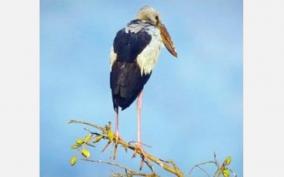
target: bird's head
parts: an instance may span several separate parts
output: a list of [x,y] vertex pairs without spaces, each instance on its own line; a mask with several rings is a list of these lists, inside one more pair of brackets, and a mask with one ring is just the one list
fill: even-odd
[[162,22],[159,14],[155,9],[149,6],[144,6],[139,10],[137,15],[137,19],[144,20],[157,27],[160,31],[163,42],[168,51],[174,56],[177,57],[177,53],[175,49],[175,47],[172,40],[171,41],[171,37],[167,30],[165,26]]

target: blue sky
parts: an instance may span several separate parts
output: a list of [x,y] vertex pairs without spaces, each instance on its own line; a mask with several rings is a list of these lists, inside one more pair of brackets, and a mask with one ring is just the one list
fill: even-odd
[[[72,0],[41,0],[41,95],[41,177],[74,177],[109,176],[113,169],[104,165],[98,165],[81,162],[76,167],[69,167],[68,160],[75,153],[70,150],[70,146],[77,137],[84,135],[83,127],[67,124],[68,120],[74,118],[103,124],[114,119],[109,81],[109,51],[116,32],[134,18],[138,9],[144,5],[150,5],[158,10],[172,37],[178,52],[178,59],[173,59],[166,49],[162,50],[159,61],[151,77],[144,90],[142,129],[142,140],[153,147],[149,151],[165,159],[173,159],[186,173],[196,163],[212,159],[214,151],[221,160],[228,155],[233,156],[232,167],[241,177],[243,172],[242,163],[242,133],[243,129],[242,120],[242,76],[243,69],[242,56],[242,0],[212,0],[202,1],[198,0],[136,1],[120,1]],[[120,114],[120,125],[121,135],[129,140],[136,140],[136,110],[134,104]],[[133,168],[139,166],[138,161],[130,159],[131,154],[125,155],[122,150],[117,159]],[[110,152],[101,153],[97,150],[92,153],[94,159],[108,159]],[[168,175],[156,168],[164,176]],[[202,176],[197,171],[196,176]]]

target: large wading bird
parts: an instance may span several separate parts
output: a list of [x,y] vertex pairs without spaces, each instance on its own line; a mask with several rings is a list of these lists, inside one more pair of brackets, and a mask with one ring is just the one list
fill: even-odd
[[128,23],[126,27],[118,31],[114,39],[110,55],[111,68],[110,77],[110,85],[112,92],[112,97],[115,114],[115,129],[116,137],[119,137],[119,108],[123,110],[130,106],[137,97],[137,142],[136,146],[137,150],[143,151],[141,139],[141,120],[142,98],[143,88],[150,77],[156,63],[158,59],[161,47],[165,46],[170,53],[177,58],[177,54],[174,45],[168,32],[165,26],[162,22],[158,12],[150,6],[145,6],[139,10],[136,18]]

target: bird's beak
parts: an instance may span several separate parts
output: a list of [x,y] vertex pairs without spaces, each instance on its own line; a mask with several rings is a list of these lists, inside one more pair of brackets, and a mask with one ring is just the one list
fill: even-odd
[[177,53],[175,49],[175,47],[172,40],[171,39],[170,35],[167,30],[164,24],[161,23],[157,26],[159,27],[162,39],[163,42],[168,51],[175,57],[177,57]]

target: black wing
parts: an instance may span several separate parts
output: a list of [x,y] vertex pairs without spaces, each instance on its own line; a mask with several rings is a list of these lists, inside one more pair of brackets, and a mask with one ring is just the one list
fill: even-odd
[[112,92],[112,96],[114,109],[121,107],[123,111],[126,108],[131,105],[131,103],[135,100],[138,95],[143,89],[144,86],[150,77],[151,73],[150,74],[142,75],[141,74],[139,66],[134,62],[133,63],[123,62],[116,61],[112,66],[112,70],[110,76],[110,81]]
[[151,35],[149,35],[146,31],[142,30],[136,33],[128,31],[130,32],[126,33],[125,30],[126,29],[121,29],[117,34],[114,40],[113,47],[114,47],[114,51],[117,55],[117,60],[119,61],[130,62],[134,62],[136,58],[150,42],[151,40]]
[[110,86],[111,84],[113,102],[114,110],[121,106],[122,110],[128,107],[136,98],[141,91],[142,91],[145,84],[148,80],[151,74],[145,74],[141,75],[141,70],[136,62],[136,58],[151,41],[151,37],[146,31],[142,30],[136,33],[130,32],[126,33],[124,28],[117,33],[113,43],[114,51],[117,55],[117,60],[113,63],[110,75]]

